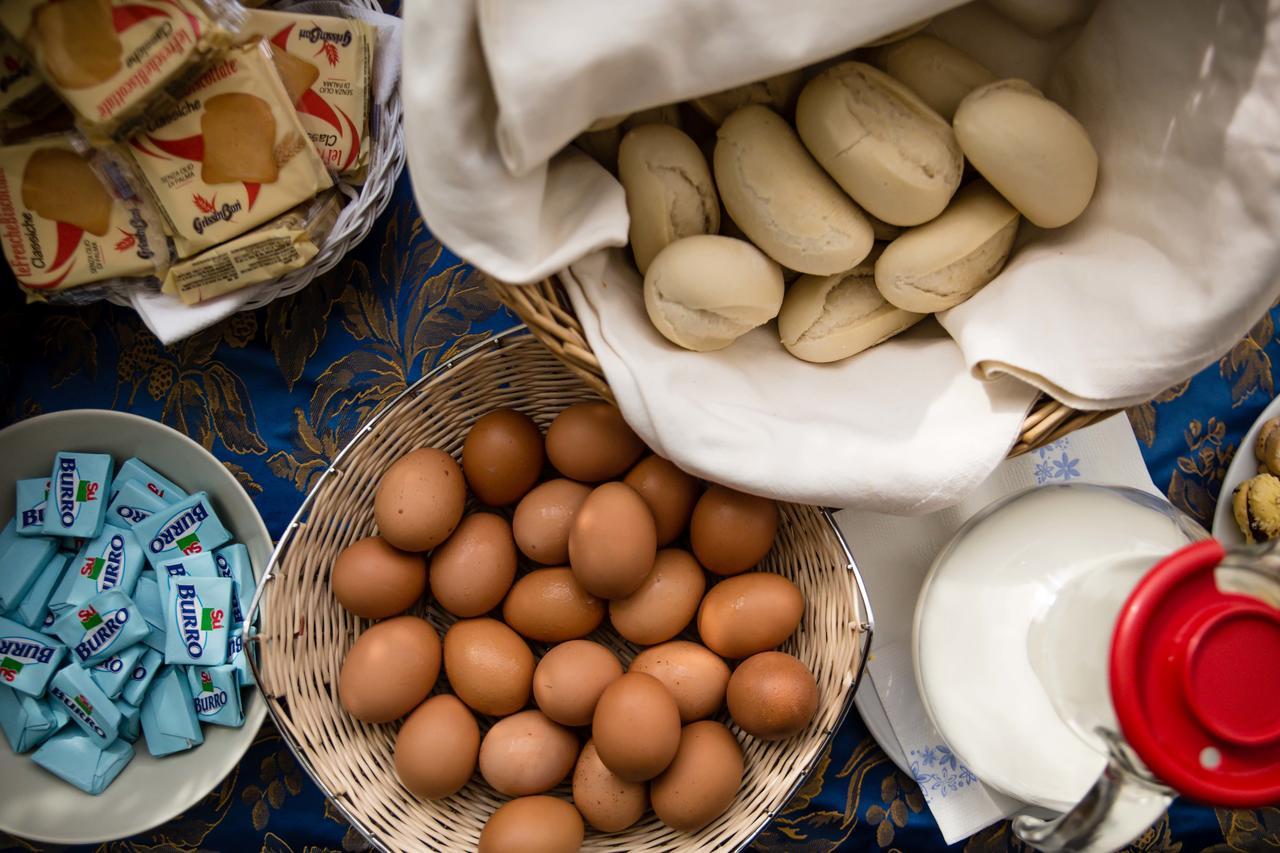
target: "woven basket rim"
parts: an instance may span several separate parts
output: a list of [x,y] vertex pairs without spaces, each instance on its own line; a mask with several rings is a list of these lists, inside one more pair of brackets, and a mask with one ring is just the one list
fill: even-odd
[[[306,521],[323,485],[331,475],[341,475],[340,464],[400,401],[419,392],[423,387],[463,364],[471,357],[492,349],[500,349],[513,340],[537,337],[522,323],[493,335],[439,364],[400,392],[382,403],[339,451],[315,482],[276,543],[260,578],[246,617],[243,637],[249,663],[257,684],[263,684],[258,658],[258,624],[263,618],[262,601],[271,583],[279,577],[278,568],[296,533]],[[857,662],[849,688],[831,726],[822,731],[822,739],[829,745],[855,706],[854,700],[865,673],[874,632],[874,615],[865,584],[846,539],[835,520],[833,508],[816,506],[845,559],[844,569],[852,578],[854,607],[860,622],[849,627],[857,630]],[[293,756],[327,800],[370,845],[384,853],[394,853],[320,780],[318,773],[277,712],[276,701],[262,692],[270,717]],[[777,807],[785,806],[808,781],[822,759],[823,750],[817,750],[800,771]],[[758,826],[734,851],[745,850],[768,826],[780,811],[772,810],[762,815]]]

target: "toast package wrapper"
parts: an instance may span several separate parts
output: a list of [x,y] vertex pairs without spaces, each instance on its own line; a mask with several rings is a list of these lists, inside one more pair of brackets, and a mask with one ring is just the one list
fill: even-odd
[[122,278],[154,276],[167,261],[167,249],[159,218],[143,197],[122,198],[118,187],[103,180],[89,158],[76,151],[70,136],[58,135],[0,148],[0,232],[5,258],[30,299],[90,283]]
[[354,183],[362,183],[368,164],[373,50],[377,35],[369,25],[359,20],[267,10],[247,10],[242,33],[262,37],[271,46],[273,62],[311,140],[327,168]]
[[96,139],[124,138],[152,111],[164,109],[217,55],[234,41],[242,15],[238,5],[220,0],[5,0],[0,5],[0,24],[29,54],[47,82],[66,102],[87,134]]
[[129,153],[151,194],[182,259],[225,242],[311,198],[333,184],[306,133],[271,60],[269,47],[260,40],[228,52],[191,86],[173,110],[157,115],[127,142]]
[[28,54],[4,31],[0,28],[0,140],[21,134],[33,123],[46,117],[60,106],[58,99],[45,85]]

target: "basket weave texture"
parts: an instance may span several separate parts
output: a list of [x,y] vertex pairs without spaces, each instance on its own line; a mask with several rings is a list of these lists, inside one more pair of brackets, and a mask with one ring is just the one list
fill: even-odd
[[[274,554],[260,593],[261,628],[254,645],[259,683],[276,723],[306,769],[350,821],[382,850],[474,850],[485,820],[504,799],[477,775],[462,791],[443,801],[420,801],[399,784],[393,768],[393,747],[398,724],[370,725],[353,720],[340,707],[336,687],[343,657],[367,624],[339,607],[327,583],[331,564],[345,546],[374,532],[373,497],[381,475],[394,460],[415,447],[434,446],[458,456],[467,430],[479,416],[501,405],[523,410],[544,427],[566,405],[599,397],[533,337],[519,330],[500,336],[421,381],[367,424],[316,485]],[[764,743],[733,729],[744,749],[746,772],[738,797],[728,811],[699,833],[685,834],[666,828],[652,814],[625,832],[602,836],[589,829],[584,849],[616,851],[734,850],[746,845],[782,807],[807,776],[850,707],[870,638],[870,613],[849,554],[828,515],[816,508],[782,504],[778,539],[761,568],[790,577],[803,592],[807,606],[798,632],[781,648],[801,658],[815,674],[821,694],[818,712],[804,733],[784,742]],[[637,651],[606,626],[591,635],[629,661]],[[436,605],[416,609],[442,632],[455,620]],[[563,783],[556,792],[567,799],[569,788]],[[480,718],[482,732],[494,721]],[[532,643],[537,655],[547,647]]]
[[[403,111],[398,85],[386,103],[372,103],[370,115],[370,151],[366,180],[358,188],[341,183],[344,194],[355,193],[347,201],[315,257],[304,266],[275,280],[256,285],[252,295],[241,308],[240,312],[256,310],[279,298],[291,295],[303,289],[318,276],[336,267],[343,257],[367,237],[375,221],[387,206],[405,162]],[[115,304],[130,307],[129,292],[118,288],[104,290],[103,298]],[[343,0],[350,7],[380,12],[384,11],[379,0]],[[277,4],[269,3],[264,7],[273,9]]]
[[[589,344],[562,285],[551,278],[529,285],[510,284],[488,277],[488,283],[495,296],[515,314],[549,350],[603,398],[613,399],[602,369]],[[1018,437],[1008,456],[1017,456],[1053,442],[1070,433],[1113,415],[1115,411],[1084,411],[1078,410],[1042,394],[1024,420]]]

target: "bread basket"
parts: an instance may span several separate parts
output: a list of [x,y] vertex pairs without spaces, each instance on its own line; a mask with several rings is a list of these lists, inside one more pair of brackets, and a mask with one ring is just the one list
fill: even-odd
[[[490,288],[497,298],[512,311],[549,350],[600,396],[613,400],[603,371],[589,344],[563,287],[557,280],[547,279],[528,285],[509,284],[487,277]],[[1010,457],[1021,455],[1053,442],[1070,433],[1113,415],[1115,411],[1079,411],[1042,393],[1024,420],[1017,439],[1009,452]]]
[[[397,180],[405,164],[403,109],[398,86],[393,86],[387,101],[373,103],[370,114],[370,146],[367,176],[362,185],[354,187],[340,181],[338,187],[348,199],[316,255],[306,265],[275,280],[256,285],[240,311],[249,311],[265,306],[276,299],[296,293],[308,285],[316,277],[334,268],[344,256],[367,237],[375,221],[388,205]],[[115,304],[127,307],[131,305],[128,288],[110,287],[86,290],[85,294],[97,294]],[[342,0],[343,4],[354,9],[383,12],[380,0]],[[289,8],[290,3],[266,3],[263,8]]]
[[[398,724],[370,725],[353,720],[340,708],[336,685],[344,654],[367,624],[339,607],[328,585],[328,572],[337,553],[350,542],[374,532],[372,501],[379,478],[392,461],[413,448],[435,445],[457,456],[468,428],[481,414],[505,405],[525,411],[544,427],[556,413],[571,403],[598,398],[601,390],[521,326],[490,339],[431,372],[379,410],[336,457],[314,486],[277,546],[255,598],[261,628],[250,641],[254,669],[272,717],[300,763],[345,817],[379,850],[474,850],[484,821],[503,800],[477,774],[461,792],[442,801],[420,801],[400,785],[393,768],[393,746]],[[789,576],[805,594],[806,608],[801,626],[783,648],[803,659],[817,677],[821,696],[817,715],[803,733],[784,742],[766,743],[736,732],[746,756],[746,775],[731,808],[699,833],[685,834],[664,827],[651,813],[630,830],[605,836],[589,830],[583,849],[616,851],[735,850],[746,846],[782,808],[811,772],[851,706],[871,638],[872,617],[857,569],[827,510],[782,504],[778,540],[761,567]],[[607,629],[591,636],[609,645],[627,662],[637,651]],[[454,619],[437,607],[419,604],[417,610],[442,631]],[[556,792],[567,798],[569,786],[562,784]],[[482,731],[493,721],[481,717]]]

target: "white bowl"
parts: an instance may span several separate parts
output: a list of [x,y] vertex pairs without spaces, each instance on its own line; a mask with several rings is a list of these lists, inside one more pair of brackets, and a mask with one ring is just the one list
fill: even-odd
[[[245,691],[245,725],[240,729],[204,726],[205,742],[194,749],[164,758],[151,757],[140,737],[136,756],[118,778],[100,796],[90,796],[38,767],[27,755],[15,755],[0,741],[0,829],[15,835],[52,844],[95,844],[144,832],[184,812],[211,791],[236,767],[255,737],[267,712],[257,688]],[[14,480],[48,475],[57,450],[105,452],[114,455],[117,465],[135,455],[186,489],[207,491],[222,521],[248,549],[257,576],[267,564],[272,549],[269,535],[249,496],[216,458],[185,436],[157,422],[126,413],[104,410],[71,410],[30,418],[0,432],[0,522],[7,522],[15,510]]]

